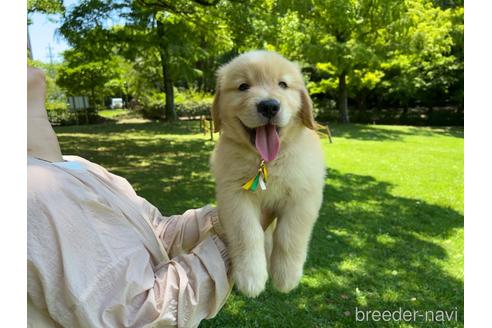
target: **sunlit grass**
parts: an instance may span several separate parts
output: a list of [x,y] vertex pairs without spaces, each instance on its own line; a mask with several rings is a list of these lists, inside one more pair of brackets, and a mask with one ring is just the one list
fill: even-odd
[[[320,216],[314,231],[304,276],[298,289],[287,295],[279,293],[268,285],[267,291],[256,299],[250,300],[234,292],[223,309],[215,319],[202,323],[205,327],[379,327],[382,322],[355,322],[354,311],[356,307],[372,310],[396,310],[400,307],[411,310],[451,310],[458,308],[458,322],[445,322],[444,327],[462,327],[463,321],[463,130],[367,125],[332,125],[333,145],[323,138],[328,174]],[[197,122],[182,122],[176,125],[161,123],[129,124],[109,124],[56,128],[64,154],[76,154],[102,165],[111,171],[127,178],[139,194],[160,208],[164,214],[173,214],[214,202],[214,186],[209,170],[208,160],[214,144],[200,131]],[[442,323],[393,322],[384,324],[390,327],[442,327]]]
[[120,116],[126,115],[128,112],[127,110],[123,109],[107,109],[99,111],[98,110],[98,115],[99,115],[105,118],[112,119],[117,117]]

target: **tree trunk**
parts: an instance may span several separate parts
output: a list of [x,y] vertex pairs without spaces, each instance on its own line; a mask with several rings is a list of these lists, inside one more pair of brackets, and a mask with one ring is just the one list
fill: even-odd
[[346,76],[345,72],[343,72],[339,77],[338,99],[338,106],[340,113],[340,119],[341,123],[349,123],[349,117],[348,110],[347,97]]
[[367,111],[366,110],[367,105],[366,107],[367,101],[366,103],[367,95],[365,92],[366,91],[361,91],[358,98],[358,110],[361,112]]
[[161,51],[161,62],[163,74],[164,87],[164,91],[166,96],[165,101],[165,120],[171,122],[176,120],[177,116],[175,111],[174,98],[174,93],[173,82],[170,77],[169,68],[167,63],[166,58]]
[[177,116],[175,111],[174,100],[174,95],[173,82],[170,76],[169,64],[168,57],[166,51],[166,46],[164,43],[165,38],[164,28],[164,24],[160,21],[156,19],[157,25],[157,33],[159,37],[159,48],[161,63],[163,78],[164,86],[162,91],[165,92],[165,120],[171,122],[176,120]]
[[96,99],[94,87],[92,87],[91,90],[91,98],[89,104],[89,105],[95,109],[96,105]]

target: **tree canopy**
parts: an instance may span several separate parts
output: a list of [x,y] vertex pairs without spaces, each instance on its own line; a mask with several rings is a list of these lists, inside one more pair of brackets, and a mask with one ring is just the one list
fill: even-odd
[[156,97],[163,100],[159,115],[169,120],[176,119],[174,100],[176,88],[197,89],[207,92],[213,91],[215,69],[238,53],[259,48],[274,50],[300,63],[310,90],[321,112],[336,102],[341,122],[350,122],[349,108],[364,110],[368,108],[402,108],[406,111],[413,106],[454,106],[463,109],[463,1],[411,0],[398,1],[388,0],[266,0],[262,1],[206,0],[83,0],[65,12],[61,1],[29,0],[29,8],[49,13],[62,12],[63,18],[60,32],[73,48],[65,53],[65,60],[59,71],[58,82],[70,93],[77,91],[90,93],[95,103],[98,94],[120,92],[143,103],[150,103],[149,99]]

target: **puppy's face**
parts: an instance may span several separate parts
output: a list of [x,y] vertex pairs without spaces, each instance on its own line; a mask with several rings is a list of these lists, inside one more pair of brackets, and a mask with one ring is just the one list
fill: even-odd
[[255,51],[241,55],[219,69],[218,74],[216,93],[212,110],[216,131],[222,129],[246,142],[254,144],[256,131],[266,126],[276,131],[281,137],[291,126],[303,124],[307,127],[313,129],[314,125],[311,100],[306,90],[303,79],[298,66],[276,53],[264,51]]

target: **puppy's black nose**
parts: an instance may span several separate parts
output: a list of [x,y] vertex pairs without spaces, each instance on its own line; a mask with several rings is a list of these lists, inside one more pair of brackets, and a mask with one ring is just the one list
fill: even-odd
[[267,118],[270,119],[276,115],[279,112],[280,108],[280,103],[278,100],[274,99],[267,99],[269,100],[264,100],[258,103],[257,106],[257,111]]

